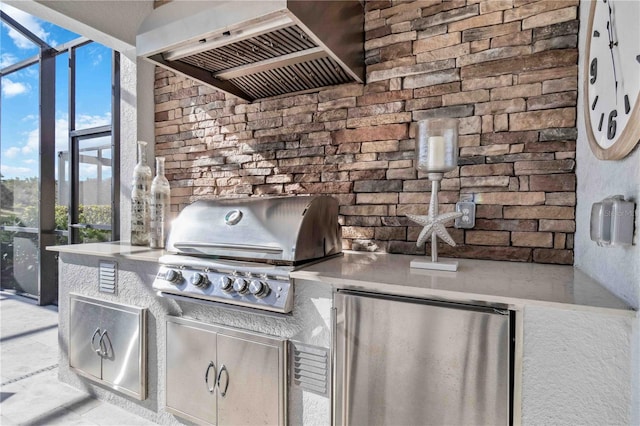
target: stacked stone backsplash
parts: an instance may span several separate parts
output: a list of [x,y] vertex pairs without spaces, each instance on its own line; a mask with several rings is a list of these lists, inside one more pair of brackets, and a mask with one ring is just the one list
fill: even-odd
[[440,195],[441,211],[453,211],[461,196],[473,197],[477,205],[476,227],[470,230],[449,229],[459,246],[440,245],[441,256],[572,264],[575,223],[575,146],[576,136],[578,0],[466,0],[430,1],[369,1],[365,3],[367,83],[335,86],[312,93],[292,95],[248,103],[158,68],[156,72],[156,155],[167,157],[166,170],[172,189],[173,212],[196,200],[224,196],[282,194],[329,194],[338,198],[345,248],[403,253],[425,253],[414,245],[421,228],[405,218],[405,213],[427,214],[431,186],[425,175],[416,172],[413,165],[415,121],[431,117],[459,117],[460,126],[459,168],[445,175]]

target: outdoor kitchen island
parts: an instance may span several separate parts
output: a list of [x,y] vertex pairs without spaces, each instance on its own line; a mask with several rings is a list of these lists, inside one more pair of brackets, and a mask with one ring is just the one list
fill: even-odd
[[[167,318],[184,317],[209,325],[229,327],[306,345],[311,349],[332,349],[332,302],[334,292],[342,289],[370,293],[501,307],[515,313],[515,342],[513,358],[513,423],[570,423],[629,424],[632,383],[632,321],[636,314],[631,308],[583,273],[569,266],[547,265],[461,259],[457,273],[408,269],[412,256],[354,252],[292,271],[295,301],[292,313],[271,315],[158,297],[151,286],[158,271],[158,259],[164,252],[116,242],[52,247],[59,252],[60,380],[93,393],[98,397],[162,424],[175,424],[182,420],[165,410],[167,371],[176,366],[167,364]],[[144,340],[141,363],[146,371],[143,377],[146,398],[141,399],[113,388],[112,384],[87,379],[69,367],[69,336],[79,324],[70,320],[70,294],[146,309],[145,327],[140,336]],[[331,420],[331,399],[295,380],[297,376],[286,361],[289,378],[286,393],[287,423],[292,424],[329,424]],[[111,294],[99,291],[101,263],[115,262],[116,292]],[[245,405],[234,409],[242,410],[269,396],[249,392],[242,396]],[[203,368],[195,374],[194,394],[212,383],[204,383],[207,376]],[[95,338],[95,349],[102,351],[102,339]],[[399,330],[412,324],[395,324]]]

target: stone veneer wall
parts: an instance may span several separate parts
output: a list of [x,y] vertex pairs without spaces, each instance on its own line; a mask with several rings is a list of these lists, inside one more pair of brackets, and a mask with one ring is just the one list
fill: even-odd
[[460,118],[460,167],[446,175],[442,183],[441,211],[452,211],[460,196],[472,196],[477,204],[476,227],[470,230],[449,229],[459,247],[440,246],[442,256],[572,264],[575,223],[575,144],[576,136],[578,0],[511,0],[387,1],[366,1],[366,43],[367,83],[336,86],[311,93],[287,96],[247,103],[158,68],[156,72],[156,155],[167,157],[166,169],[172,188],[173,212],[194,200],[223,196],[282,194],[331,194],[339,200],[345,248],[400,253],[425,253],[414,245],[421,228],[407,220],[405,213],[426,214],[430,195],[430,182],[413,168],[415,121],[430,117],[448,116]]

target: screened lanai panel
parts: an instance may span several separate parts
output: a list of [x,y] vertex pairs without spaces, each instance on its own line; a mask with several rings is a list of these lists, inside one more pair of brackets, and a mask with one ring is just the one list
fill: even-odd
[[75,89],[76,93],[75,110],[75,130],[97,127],[111,124],[111,98],[112,94],[111,85],[112,64],[111,60],[112,56],[111,50],[97,43],[91,43],[76,49],[76,63],[75,68],[76,74]]
[[91,226],[81,230],[81,238],[83,242],[109,241],[110,237],[110,231],[101,228],[111,226],[111,220],[112,212],[111,208],[112,184],[112,159],[111,136],[103,136],[101,137],[83,138],[78,141],[79,157],[79,223]]
[[[69,75],[68,71],[69,61],[69,56],[67,52],[59,54],[56,58],[56,83],[55,116],[56,125],[55,128],[55,176],[56,182],[55,215],[56,231],[68,231],[68,208],[70,200],[70,176],[69,133],[68,113],[69,109]],[[56,245],[68,244],[68,234],[56,235]]]
[[0,117],[1,126],[0,131],[0,223],[3,227],[0,236],[1,265],[0,270],[0,286],[4,289],[12,289],[34,295],[38,295],[38,277],[39,259],[38,240],[39,212],[39,78],[39,65],[35,64],[1,78],[2,90]]

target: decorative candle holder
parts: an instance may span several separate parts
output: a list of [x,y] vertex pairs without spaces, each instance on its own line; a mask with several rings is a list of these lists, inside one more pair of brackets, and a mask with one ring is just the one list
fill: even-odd
[[449,271],[456,271],[459,263],[455,261],[438,261],[437,237],[439,237],[450,245],[455,246],[455,242],[444,227],[444,223],[463,215],[457,212],[438,214],[438,193],[443,174],[457,167],[458,153],[458,120],[451,118],[437,118],[419,121],[417,125],[415,167],[419,171],[428,173],[428,177],[432,182],[432,187],[430,205],[428,215],[424,216],[406,214],[409,219],[424,226],[417,240],[418,247],[425,243],[427,239],[431,236],[431,261],[419,259],[413,260],[410,265],[412,268],[431,269]]

